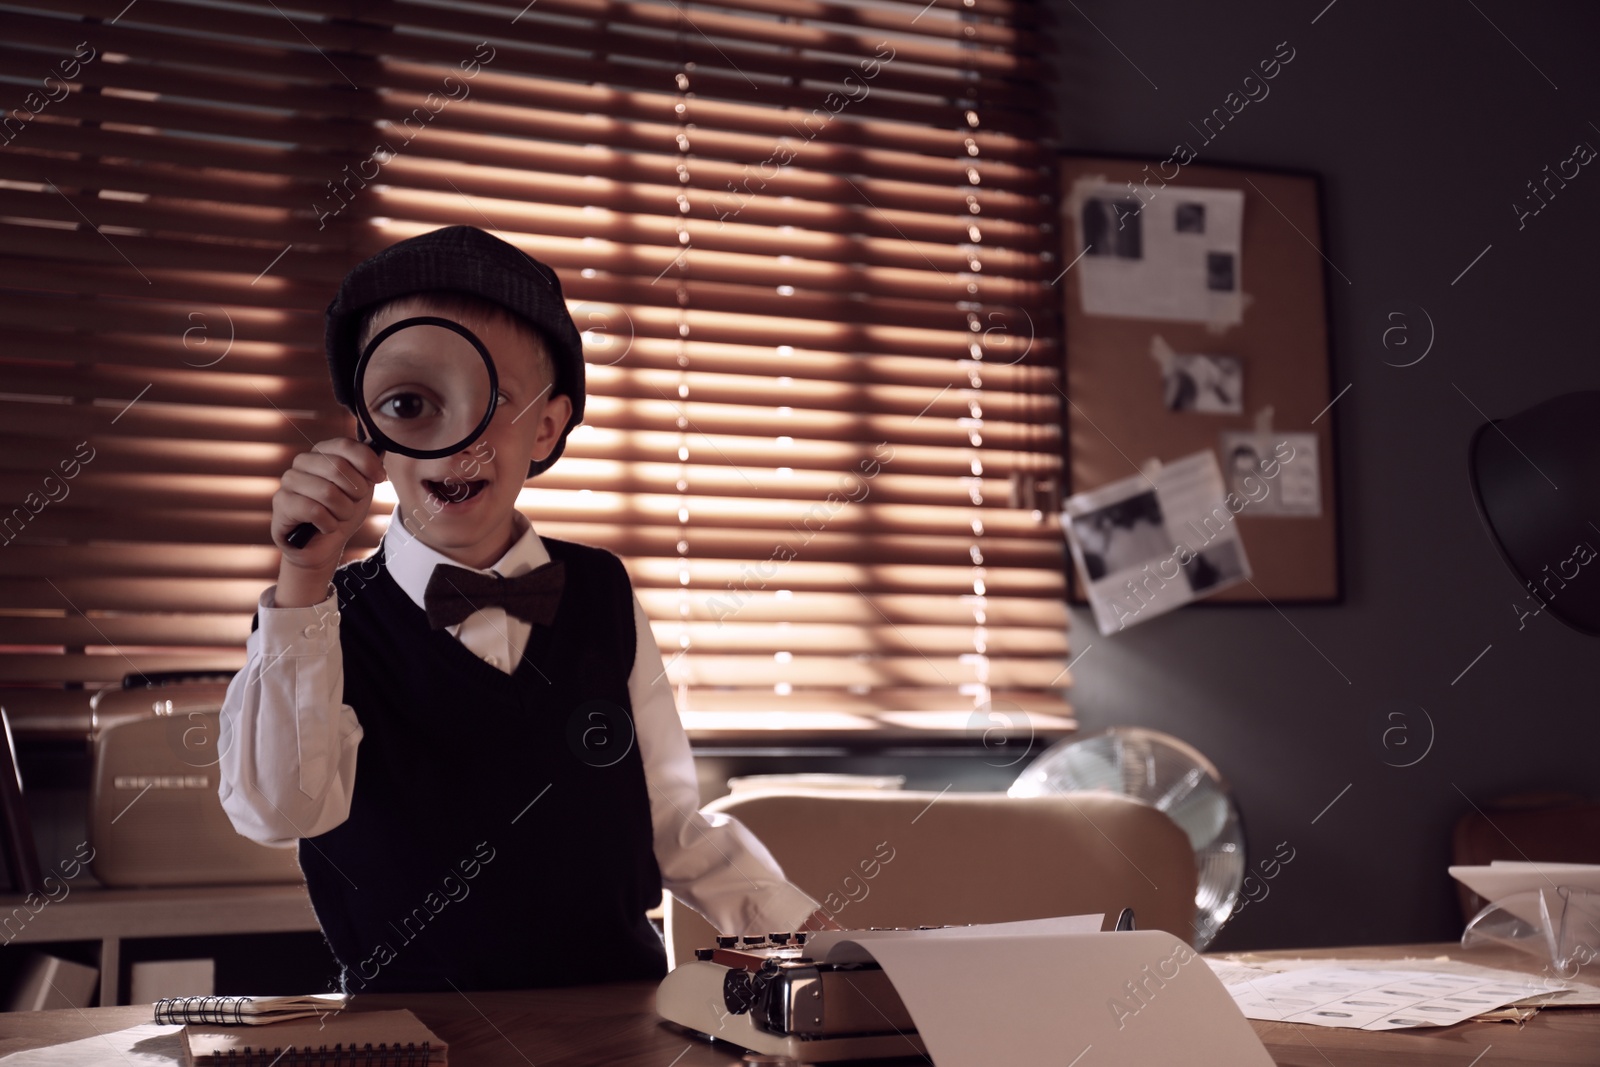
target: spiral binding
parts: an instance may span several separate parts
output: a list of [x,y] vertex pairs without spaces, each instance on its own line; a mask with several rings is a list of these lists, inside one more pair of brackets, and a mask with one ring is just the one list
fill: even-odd
[[256,999],[249,996],[207,996],[170,997],[158,999],[154,1007],[154,1019],[156,1023],[173,1024],[203,1024],[244,1025],[244,1009]]
[[366,1043],[358,1047],[355,1043],[310,1047],[246,1047],[242,1049],[214,1050],[204,1062],[227,1065],[231,1067],[293,1067],[428,1067],[433,1045],[425,1041],[419,1044],[411,1042],[404,1044]]

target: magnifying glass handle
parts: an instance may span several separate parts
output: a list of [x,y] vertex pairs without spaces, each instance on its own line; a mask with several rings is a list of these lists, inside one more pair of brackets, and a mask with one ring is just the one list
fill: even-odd
[[[314,524],[308,522],[297,525],[285,538],[289,545],[297,549],[304,548],[319,531]],[[358,426],[358,439],[370,446],[377,455],[382,456],[382,450],[373,446],[366,439],[365,433]]]
[[287,543],[295,548],[304,548],[318,531],[314,524],[308,522],[299,524],[286,537]]

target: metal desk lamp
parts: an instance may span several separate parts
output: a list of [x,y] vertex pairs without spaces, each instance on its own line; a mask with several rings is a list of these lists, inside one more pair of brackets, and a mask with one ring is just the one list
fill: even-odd
[[1493,543],[1532,597],[1561,622],[1586,635],[1600,635],[1600,566],[1590,566],[1600,548],[1600,390],[1568,393],[1542,402],[1508,418],[1490,421],[1478,429],[1469,445],[1469,471],[1475,502]]

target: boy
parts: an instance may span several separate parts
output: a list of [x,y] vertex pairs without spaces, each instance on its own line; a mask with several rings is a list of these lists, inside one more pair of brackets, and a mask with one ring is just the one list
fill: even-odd
[[[691,755],[651,631],[619,560],[603,550],[538,537],[513,505],[524,481],[554,463],[584,406],[582,346],[553,272],[496,237],[462,225],[403,240],[352,269],[328,309],[326,344],[336,397],[349,407],[360,347],[388,325],[423,314],[456,320],[483,340],[499,372],[498,404],[482,437],[457,455],[419,460],[339,438],[297,456],[273,499],[272,537],[282,553],[278,584],[263,593],[245,668],[231,682],[222,715],[220,796],[237,830],[264,845],[297,846],[310,896],[348,992],[511,988],[663,975],[664,948],[643,914],[665,885],[727,933],[752,933],[829,925],[815,902],[787,883],[766,849],[736,821],[701,816]],[[365,519],[375,483],[388,478],[400,500],[376,554],[339,568],[343,546]],[[299,549],[286,536],[304,522],[319,531]],[[502,606],[491,597],[530,582]]]

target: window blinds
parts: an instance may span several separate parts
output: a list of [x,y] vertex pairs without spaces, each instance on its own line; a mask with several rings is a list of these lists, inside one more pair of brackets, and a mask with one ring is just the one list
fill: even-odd
[[[525,488],[520,503],[542,534],[605,545],[627,560],[691,730],[724,737],[778,728],[948,735],[980,729],[1069,728],[1064,556],[1052,491],[1060,475],[1057,238],[1034,6],[1021,0],[727,0],[717,3],[539,0],[531,4],[86,0],[70,4],[0,4],[0,310],[5,322],[0,403],[0,701],[71,700],[134,671],[238,668],[256,597],[277,571],[267,531],[271,492],[295,453],[352,427],[331,399],[321,348],[322,310],[348,266],[393,241],[447,224],[476,224],[508,239],[560,272],[589,360],[588,417],[557,466]],[[390,511],[383,488],[352,554],[370,552]]]

